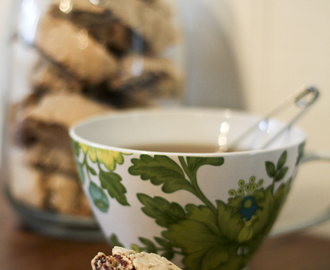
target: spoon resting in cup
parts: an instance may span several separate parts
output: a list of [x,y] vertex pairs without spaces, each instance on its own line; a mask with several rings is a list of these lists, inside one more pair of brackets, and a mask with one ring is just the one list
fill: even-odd
[[[319,92],[317,88],[313,86],[308,86],[297,90],[282,101],[272,110],[265,116],[255,124],[253,125],[231,142],[229,144],[226,139],[221,141],[219,138],[219,148],[218,152],[228,152],[239,151],[241,143],[246,140],[249,136],[253,135],[254,140],[248,148],[249,150],[264,149],[266,148],[276,141],[286,131],[305,114],[312,104],[317,100],[319,96]],[[281,128],[275,132],[270,136],[263,140],[256,140],[256,137],[254,136],[260,132],[265,132],[270,133],[269,129],[272,124],[271,121],[274,116],[288,109],[295,110],[291,119]]]

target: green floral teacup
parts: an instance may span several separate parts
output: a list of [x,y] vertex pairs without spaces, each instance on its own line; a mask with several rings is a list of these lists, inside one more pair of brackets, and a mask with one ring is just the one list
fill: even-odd
[[73,127],[70,132],[74,147],[78,169],[81,174],[81,183],[96,217],[107,239],[114,245],[119,245],[139,251],[145,251],[161,254],[186,269],[218,270],[223,269],[243,269],[257,250],[272,227],[285,201],[300,164],[304,157],[303,153],[306,136],[299,128],[293,127],[289,129],[265,150],[250,150],[282,128],[285,124],[275,119],[270,119],[266,128],[262,128],[242,141],[235,152],[218,152],[219,147],[231,142],[259,120],[251,114],[222,110],[180,109],[178,110],[147,110],[126,112],[102,116],[88,120]]

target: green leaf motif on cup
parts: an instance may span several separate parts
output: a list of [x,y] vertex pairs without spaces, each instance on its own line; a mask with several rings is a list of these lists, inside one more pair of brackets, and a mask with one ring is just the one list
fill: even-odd
[[80,148],[79,143],[73,140],[71,140],[72,145],[75,156],[79,156],[80,150]]
[[185,178],[183,171],[178,164],[169,157],[160,155],[156,155],[152,157],[148,155],[141,155],[139,160],[135,158],[130,161],[134,164],[129,169],[129,173],[133,175],[140,175],[142,180],[149,180],[154,185],[163,185],[162,190],[166,193],[172,193],[181,189],[188,190],[186,191],[194,192],[193,188],[189,182]]
[[94,204],[100,211],[105,213],[108,211],[109,207],[109,201],[106,195],[103,190],[94,183],[92,182],[90,182],[89,187],[89,193],[92,200]]
[[[131,247],[138,251],[151,250],[160,254],[164,254],[171,259],[176,254],[183,255],[183,263],[187,269],[217,270],[230,269],[243,269],[256,251],[271,228],[276,219],[290,189],[292,178],[278,185],[274,192],[275,185],[285,178],[289,168],[285,166],[287,159],[287,154],[285,150],[280,156],[276,164],[270,161],[265,161],[265,167],[267,174],[273,181],[271,185],[264,187],[265,179],[257,179],[253,175],[247,180],[239,179],[237,189],[228,190],[229,197],[227,203],[218,200],[213,203],[205,195],[198,185],[197,172],[199,168],[205,165],[220,166],[226,161],[222,158],[213,158],[179,157],[179,163],[166,156],[153,156],[141,155],[139,159],[132,159],[132,165],[129,169],[129,173],[140,177],[142,181],[150,180],[150,183],[157,186],[162,184],[162,190],[166,193],[172,193],[180,190],[190,192],[200,200],[200,205],[188,204],[183,207],[175,202],[171,202],[159,196],[152,197],[147,194],[140,193],[136,195],[142,204],[141,211],[153,220],[160,226],[164,228],[160,236],[156,236],[152,240],[140,236],[139,240],[142,245],[132,243]],[[167,185],[171,187],[175,187],[171,189],[167,189]]]
[[155,244],[150,240],[147,240],[149,239],[142,237],[140,237],[138,238],[140,242],[146,246],[146,251],[149,253],[157,253],[157,249]]
[[275,182],[278,182],[282,180],[285,176],[289,169],[288,167],[284,167],[285,164],[287,159],[287,151],[284,151],[279,158],[276,167],[275,166],[271,161],[266,161],[265,163],[266,171],[269,177],[274,179],[273,180],[272,186],[274,189]]
[[266,173],[267,171],[268,176],[272,178],[275,177],[276,171],[276,169],[274,163],[270,162],[271,161],[266,161],[265,163],[266,169]]
[[119,241],[117,236],[116,234],[112,234],[109,239],[113,247],[114,246],[124,247],[124,245]]
[[289,168],[288,167],[284,167],[279,170],[277,172],[274,178],[274,181],[278,182],[279,181],[283,179],[283,178],[286,174]]
[[282,168],[286,162],[287,158],[287,153],[285,150],[281,155],[277,163],[277,170],[283,169]]
[[[128,170],[131,175],[138,176],[143,180],[149,180],[154,186],[162,185],[162,191],[166,193],[173,193],[180,190],[185,190],[193,194],[213,209],[214,213],[216,211],[215,207],[205,196],[200,189],[197,182],[197,170],[204,165],[220,166],[224,163],[224,159],[220,157],[211,158],[207,157],[206,158],[202,157],[197,158],[193,157],[187,157],[186,161],[183,157],[179,156],[180,165],[168,156],[160,155],[151,156],[143,154],[139,159],[135,158],[131,159],[132,165]],[[189,178],[187,180],[185,175]]]
[[[117,200],[122,206],[129,206],[126,196],[127,191],[125,187],[121,182],[122,180],[121,176],[114,171],[117,165],[122,165],[124,162],[124,155],[132,155],[129,153],[125,153],[97,148],[73,141],[73,145],[75,157],[82,183],[85,184],[87,178],[89,181],[89,188],[88,190],[94,204],[100,211],[105,212],[109,211],[110,204],[109,200],[104,191],[107,191],[110,197]],[[92,180],[92,176],[97,176],[100,182],[100,187]],[[81,150],[84,158],[82,162],[78,161]],[[85,168],[86,174],[83,173]]]
[[167,240],[164,239],[160,237],[154,237],[154,242],[148,239],[143,237],[139,237],[138,240],[142,243],[140,244],[131,244],[130,248],[136,252],[140,252],[144,251],[150,253],[157,253],[166,258],[169,260],[173,259],[175,253],[173,245]]
[[78,161],[76,159],[76,162],[78,170],[79,178],[82,184],[86,184],[84,183],[86,182],[84,173],[82,164]]
[[146,215],[154,219],[157,224],[162,227],[166,228],[169,224],[174,223],[184,218],[185,213],[183,208],[178,204],[174,202],[170,203],[165,199],[161,197],[157,197],[157,196],[153,198],[145,194],[138,193],[137,196],[139,200],[144,206],[142,210]]
[[206,157],[208,158],[202,157],[187,157],[187,164],[190,172],[191,172],[195,173],[200,167],[204,165],[219,166],[223,165],[224,161],[224,158],[220,157],[215,157],[217,158],[211,157]]
[[120,204],[125,206],[129,206],[129,204],[125,195],[127,191],[124,185],[121,183],[122,179],[117,173],[112,172],[108,172],[101,170],[100,169],[99,177],[101,185],[102,188],[108,191],[108,195],[109,194],[111,198],[115,198]]

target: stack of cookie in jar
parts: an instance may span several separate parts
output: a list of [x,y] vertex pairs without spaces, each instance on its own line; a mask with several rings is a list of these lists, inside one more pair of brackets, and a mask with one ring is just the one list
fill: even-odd
[[183,74],[173,61],[163,56],[180,43],[179,29],[173,19],[176,15],[172,4],[167,0],[108,0],[98,7],[87,0],[52,0],[45,13],[40,17],[33,39],[29,40],[19,36],[25,44],[37,52],[38,58],[29,77],[30,92],[25,99],[11,105],[11,131],[14,143],[12,178],[10,186],[13,197],[18,201],[38,209],[68,215],[78,215],[87,216],[91,215],[88,203],[81,189],[73,155],[68,130],[74,123],[91,116],[134,107],[154,106],[154,100],[177,98],[183,93]]

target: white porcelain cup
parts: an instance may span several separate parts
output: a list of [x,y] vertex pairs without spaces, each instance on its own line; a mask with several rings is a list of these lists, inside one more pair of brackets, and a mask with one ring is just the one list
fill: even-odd
[[[73,142],[78,168],[81,174],[81,182],[96,217],[107,239],[114,245],[120,245],[139,251],[155,252],[165,256],[186,269],[243,269],[247,264],[271,229],[286,199],[298,170],[299,165],[304,158],[305,133],[297,127],[291,127],[265,150],[247,150],[261,142],[266,140],[283,127],[285,123],[271,118],[267,129],[256,131],[238,145],[238,152],[217,152],[219,146],[233,141],[260,119],[250,114],[225,110],[194,109],[156,110],[139,110],[106,115],[84,121],[71,129],[70,134]],[[194,146],[201,146],[207,152],[202,152]]]

